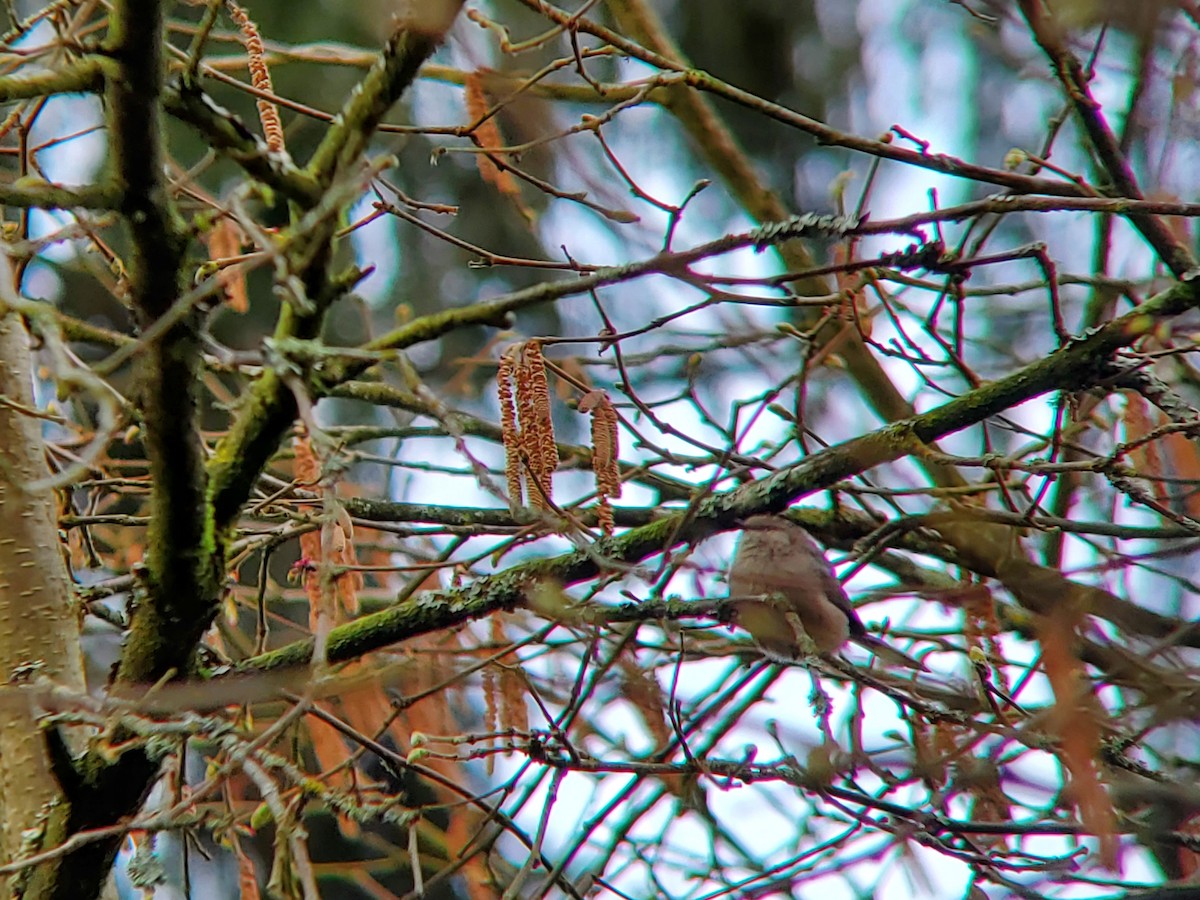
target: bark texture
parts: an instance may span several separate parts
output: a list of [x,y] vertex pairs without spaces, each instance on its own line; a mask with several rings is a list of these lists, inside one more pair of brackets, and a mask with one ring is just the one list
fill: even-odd
[[[68,688],[84,689],[84,672],[79,638],[80,624],[71,602],[70,581],[56,531],[53,491],[30,492],[26,487],[49,476],[44,450],[43,421],[33,416],[32,365],[29,338],[18,316],[11,314],[0,319],[0,684],[11,683],[15,672],[35,671]],[[48,766],[46,746],[37,722],[37,714],[25,694],[0,688],[0,861],[11,862],[20,849],[24,832],[37,826],[39,814],[60,796],[60,788]],[[0,891],[8,897],[8,884],[0,878]]]

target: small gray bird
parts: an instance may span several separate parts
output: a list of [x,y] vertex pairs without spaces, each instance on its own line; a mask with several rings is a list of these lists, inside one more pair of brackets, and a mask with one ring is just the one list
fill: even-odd
[[737,622],[770,657],[792,660],[805,655],[799,630],[803,630],[819,653],[834,653],[850,638],[890,663],[923,670],[925,666],[868,633],[819,546],[802,527],[781,516],[757,515],[746,518],[728,577],[730,595],[735,602]]

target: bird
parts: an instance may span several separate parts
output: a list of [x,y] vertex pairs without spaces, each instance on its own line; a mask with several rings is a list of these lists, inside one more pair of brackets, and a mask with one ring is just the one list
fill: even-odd
[[738,625],[747,632],[769,658],[791,662],[809,656],[813,647],[820,654],[833,654],[851,639],[889,663],[922,670],[926,667],[868,632],[819,546],[804,528],[780,515],[754,515],[746,518],[728,574],[728,586]]

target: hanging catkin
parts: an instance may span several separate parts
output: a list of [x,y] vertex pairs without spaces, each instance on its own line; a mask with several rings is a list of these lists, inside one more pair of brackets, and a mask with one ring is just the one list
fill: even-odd
[[596,479],[597,507],[598,522],[604,534],[609,535],[613,534],[614,520],[610,500],[620,497],[621,483],[618,464],[619,451],[618,417],[609,397],[603,391],[595,390],[585,395],[578,407],[581,412],[589,413],[591,418],[592,454],[592,464]]
[[[273,87],[270,72],[265,60],[265,48],[257,27],[243,8],[232,0],[227,0],[227,7],[233,20],[239,27],[241,39],[249,58],[248,66],[253,86],[260,91],[272,95]],[[256,103],[265,140],[270,150],[281,153],[284,149],[284,133],[278,109],[274,103],[260,96]]]

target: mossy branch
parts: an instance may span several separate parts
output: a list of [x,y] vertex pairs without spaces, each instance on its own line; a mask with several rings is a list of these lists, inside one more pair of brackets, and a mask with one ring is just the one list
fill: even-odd
[[0,77],[0,103],[43,98],[50,95],[65,93],[92,93],[100,91],[104,85],[104,61],[97,57],[89,57],[70,64],[29,74],[9,75]]
[[[221,583],[221,566],[205,496],[203,449],[197,422],[197,388],[200,362],[199,321],[193,315],[177,321],[139,354],[138,383],[152,483],[151,522],[147,535],[148,602],[134,619],[131,637],[119,666],[119,679],[132,682],[155,681],[170,669],[181,669],[212,617]],[[132,245],[128,267],[131,303],[140,329],[145,331],[170,309],[185,288],[183,260],[187,242],[185,228],[172,203],[165,184],[161,102],[163,75],[162,44],[165,38],[162,5],[128,1],[113,6],[107,50],[119,70],[108,82],[107,98],[110,108],[110,176],[122,189],[120,208],[130,232]]]

